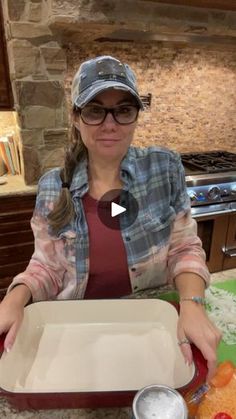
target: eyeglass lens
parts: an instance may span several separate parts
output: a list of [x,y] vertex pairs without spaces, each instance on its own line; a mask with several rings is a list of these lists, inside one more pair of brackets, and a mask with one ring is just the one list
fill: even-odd
[[98,125],[103,123],[108,113],[111,113],[116,122],[123,125],[130,124],[134,122],[137,118],[139,110],[137,106],[131,105],[123,105],[112,108],[105,108],[100,106],[94,105],[88,105],[80,110],[81,117],[84,123],[91,125]]

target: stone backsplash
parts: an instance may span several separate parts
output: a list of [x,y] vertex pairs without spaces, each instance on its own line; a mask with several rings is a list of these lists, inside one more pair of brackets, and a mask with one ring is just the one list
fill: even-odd
[[228,151],[236,151],[236,52],[228,51],[217,51],[209,49],[166,47],[155,43],[151,44],[115,43],[107,42],[73,46],[67,51],[68,69],[66,77],[66,86],[68,102],[70,101],[70,86],[71,80],[80,62],[89,57],[105,54],[112,55],[131,65],[136,74],[140,93],[143,95],[152,93],[151,107],[140,114],[139,123],[135,138],[135,144],[140,146],[157,145],[167,146],[180,152],[216,150],[224,149]]
[[[108,54],[116,56],[130,64],[136,72],[140,93],[144,95],[152,93],[151,107],[141,114],[134,144],[142,146],[157,144],[167,146],[180,152],[219,149],[236,151],[236,94],[236,12],[164,5],[154,1],[116,0],[105,1],[85,0],[6,0],[2,1],[10,71],[16,115],[16,134],[20,137],[24,179],[27,184],[34,184],[45,171],[62,163],[65,146],[68,142],[70,97],[70,87],[72,76],[82,61],[99,54]],[[123,37],[123,41],[106,41],[114,36]],[[131,36],[134,40],[125,43],[124,36]]]

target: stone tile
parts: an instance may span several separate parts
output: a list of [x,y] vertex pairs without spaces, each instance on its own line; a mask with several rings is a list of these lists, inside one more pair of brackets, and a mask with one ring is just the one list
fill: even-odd
[[131,419],[131,408],[99,409],[57,409],[28,411],[28,410],[23,411],[19,411],[11,406],[11,404],[3,398],[0,398],[0,415],[1,419]]
[[10,71],[13,78],[22,78],[34,74],[38,73],[39,60],[40,54],[39,48],[35,47],[29,42],[25,40],[13,40],[9,42],[8,47]]
[[8,0],[8,11],[10,20],[16,21],[20,20],[20,19],[24,12],[25,8],[26,0],[17,0],[19,1],[12,0]]
[[55,80],[45,81],[30,81],[16,81],[15,85],[19,100],[19,104],[23,107],[28,106],[45,106],[55,108],[59,107],[63,103],[64,95],[64,91],[63,86],[60,82]]
[[10,24],[10,30],[12,38],[26,39],[39,38],[44,42],[48,41],[51,37],[51,32],[47,25],[35,25],[34,23],[28,22],[16,22],[12,21]]

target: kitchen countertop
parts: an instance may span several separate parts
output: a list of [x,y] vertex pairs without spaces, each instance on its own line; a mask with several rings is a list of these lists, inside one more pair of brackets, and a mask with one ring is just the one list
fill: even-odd
[[[131,419],[131,407],[118,408],[84,409],[60,409],[29,411],[19,411],[13,408],[5,399],[0,397],[0,418],[3,419],[79,419]],[[232,269],[226,271],[215,273],[211,275],[211,282],[214,283],[230,279],[236,280],[236,269]]]
[[[0,176],[0,197],[4,196],[17,195],[36,194],[37,190],[37,185],[26,185],[22,176],[20,175],[7,175],[5,176]],[[6,180],[6,181],[7,182],[3,183],[2,182]]]

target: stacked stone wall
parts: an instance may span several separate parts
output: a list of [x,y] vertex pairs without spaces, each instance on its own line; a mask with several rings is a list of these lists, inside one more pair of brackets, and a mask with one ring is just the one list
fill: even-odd
[[[2,0],[11,78],[17,122],[16,128],[20,141],[25,180],[27,184],[37,183],[40,176],[48,169],[62,164],[65,146],[68,141],[70,118],[68,114],[70,107],[70,87],[73,74],[84,59],[103,54],[111,54],[130,64],[136,72],[140,93],[144,95],[152,93],[151,107],[141,114],[134,143],[141,146],[157,144],[167,146],[180,152],[219,149],[236,151],[235,133],[236,129],[236,54],[234,43],[236,32],[236,12],[231,12],[162,5],[154,1],[116,0],[16,0]],[[137,38],[131,42],[97,42],[98,38],[110,37],[115,33],[121,34],[123,30]],[[189,44],[176,42],[178,35],[184,37]],[[196,39],[206,40],[206,45],[196,46]],[[168,42],[157,41],[166,38]],[[214,38],[219,39],[219,46]]]

